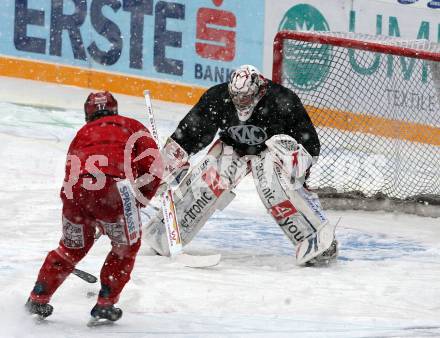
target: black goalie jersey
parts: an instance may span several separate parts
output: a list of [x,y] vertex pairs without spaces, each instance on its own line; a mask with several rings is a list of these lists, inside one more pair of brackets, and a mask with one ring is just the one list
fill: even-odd
[[274,135],[285,134],[292,136],[297,142],[302,144],[312,156],[318,156],[320,151],[320,143],[315,129],[307,113],[298,96],[290,90],[267,79],[267,90],[254,109],[250,118],[244,122],[239,120],[235,107],[229,95],[227,82],[212,87],[205,92],[198,102],[181,121],[171,137],[190,154],[196,153],[209,145],[219,129],[220,140],[233,147],[236,152],[241,155],[255,155],[266,148],[265,141]]

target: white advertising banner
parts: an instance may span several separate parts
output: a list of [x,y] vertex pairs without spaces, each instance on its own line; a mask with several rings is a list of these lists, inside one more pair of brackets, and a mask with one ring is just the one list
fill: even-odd
[[418,0],[334,0],[330,1],[314,0],[277,0],[276,5],[271,0],[266,0],[264,52],[264,65],[263,72],[270,77],[272,70],[272,48],[273,40],[277,32],[284,29],[310,31],[334,31],[389,35],[411,39],[426,39],[436,42],[440,42],[440,1]]

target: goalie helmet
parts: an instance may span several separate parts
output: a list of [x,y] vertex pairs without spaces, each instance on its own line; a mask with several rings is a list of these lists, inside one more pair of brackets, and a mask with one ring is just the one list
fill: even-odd
[[252,114],[253,110],[265,93],[266,84],[266,80],[256,67],[250,65],[242,65],[232,73],[228,86],[229,93],[234,104],[237,110],[238,116],[241,121],[245,121],[249,119]]
[[84,105],[85,117],[86,122],[92,121],[100,117],[111,115],[116,115],[118,112],[118,104],[116,100],[110,92],[106,91],[104,92],[90,93],[86,100]]

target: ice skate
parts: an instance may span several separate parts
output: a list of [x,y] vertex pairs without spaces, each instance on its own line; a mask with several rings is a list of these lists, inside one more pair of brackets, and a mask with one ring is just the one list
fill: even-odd
[[95,305],[91,312],[91,318],[87,325],[91,327],[96,326],[102,325],[111,324],[121,318],[123,313],[121,309],[114,306],[115,305],[105,306]]
[[325,251],[310,261],[305,264],[307,266],[325,266],[330,264],[336,261],[338,254],[338,242],[335,238],[332,243],[330,247]]
[[28,312],[33,315],[37,315],[39,319],[43,319],[51,315],[53,311],[53,306],[49,304],[40,303],[33,301],[29,298],[26,303],[25,307]]

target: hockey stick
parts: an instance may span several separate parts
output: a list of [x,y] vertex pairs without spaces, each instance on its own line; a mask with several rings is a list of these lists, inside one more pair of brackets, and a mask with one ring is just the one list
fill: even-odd
[[[167,190],[161,194],[161,199],[162,209],[168,242],[169,249],[171,258],[175,261],[181,263],[186,266],[191,267],[198,268],[214,266],[220,262],[221,254],[204,256],[194,256],[183,253],[182,243],[178,221],[171,187],[167,187]],[[152,107],[151,99],[149,90],[145,90],[144,95],[149,123],[153,137],[160,150],[161,148],[161,144],[159,138]]]
[[[73,274],[80,278],[89,283],[96,283],[98,280],[99,279],[95,276],[85,271],[75,268],[74,269],[72,272],[72,274]],[[102,233],[99,229],[95,234],[95,242],[101,237]]]
[[91,283],[96,283],[98,280],[98,278],[91,274],[82,270],[75,268],[72,272],[72,273],[86,282]]
[[[171,257],[172,257],[182,252],[182,245],[181,241],[179,225],[177,221],[173,196],[172,189],[169,186],[161,195],[161,204],[163,213],[167,236],[170,253]],[[159,149],[162,149],[153,113],[150,93],[147,89],[144,93],[147,111],[147,115],[149,119],[149,124],[151,129],[152,135]]]

